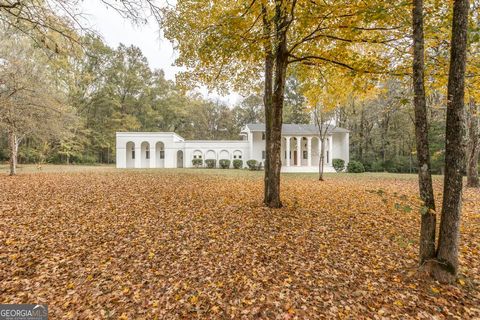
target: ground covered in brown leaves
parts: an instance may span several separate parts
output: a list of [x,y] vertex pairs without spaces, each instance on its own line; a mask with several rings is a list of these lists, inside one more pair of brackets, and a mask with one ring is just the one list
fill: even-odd
[[[324,183],[316,181],[314,175],[285,175],[282,186],[284,209],[272,210],[262,207],[262,174],[246,172],[192,171],[125,171],[23,174],[13,178],[0,175],[0,303],[48,303],[51,319],[69,318],[78,319],[259,319],[372,318],[448,318],[475,319],[480,317],[480,192],[470,189],[465,190],[460,257],[461,275],[457,285],[442,285],[426,279],[415,271],[418,246],[419,213],[415,179],[390,176],[349,175],[329,176]],[[438,196],[441,190],[439,181],[436,186]]]

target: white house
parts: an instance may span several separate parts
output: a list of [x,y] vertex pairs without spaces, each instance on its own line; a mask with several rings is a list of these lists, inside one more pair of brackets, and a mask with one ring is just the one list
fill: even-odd
[[[186,140],[173,132],[116,132],[116,162],[117,168],[174,168],[193,167],[192,159],[216,159],[217,166],[220,159],[241,159],[246,167],[246,161],[252,159],[263,162],[265,158],[265,124],[248,124],[242,131],[243,140]],[[318,172],[320,141],[317,126],[308,124],[284,124],[282,128],[282,172]],[[346,165],[349,160],[349,130],[337,127],[329,127],[327,133],[327,141],[325,151],[325,172],[334,172],[332,165],[332,159],[339,158],[345,160]]]

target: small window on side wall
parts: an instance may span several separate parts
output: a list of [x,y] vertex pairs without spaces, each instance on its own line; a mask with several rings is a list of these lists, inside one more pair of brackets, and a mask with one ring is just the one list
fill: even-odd
[[150,151],[148,150],[146,150],[146,159],[150,159]]
[[132,150],[131,156],[132,154],[132,159],[135,159],[135,150]]
[[232,157],[235,159],[237,159],[237,156],[235,155]]
[[238,158],[241,159],[242,159],[242,155],[239,155]]
[[160,153],[160,159],[164,159],[165,157],[165,151],[161,150]]

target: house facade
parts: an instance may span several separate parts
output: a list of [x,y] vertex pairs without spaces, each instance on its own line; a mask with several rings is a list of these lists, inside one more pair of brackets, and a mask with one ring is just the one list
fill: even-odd
[[[245,168],[248,160],[253,159],[263,163],[265,159],[265,124],[247,124],[241,132],[242,140],[186,140],[173,132],[116,132],[116,162],[117,168],[184,168],[193,167],[192,160],[197,159],[215,159],[218,167],[219,160],[226,159],[230,160],[241,159]],[[303,124],[284,124],[282,128],[282,172],[317,172],[320,155],[320,142],[318,129],[315,125]],[[343,159],[347,165],[349,161],[349,130],[337,127],[328,127],[325,145],[325,172],[334,172],[332,160],[336,158]]]

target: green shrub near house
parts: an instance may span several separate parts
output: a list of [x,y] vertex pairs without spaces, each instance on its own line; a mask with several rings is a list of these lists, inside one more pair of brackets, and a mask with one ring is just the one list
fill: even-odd
[[230,166],[231,161],[227,159],[223,159],[219,160],[219,162],[220,168],[224,169],[228,169]]
[[340,172],[344,171],[345,167],[345,161],[342,159],[341,159],[335,158],[337,159],[333,159],[332,162],[333,166],[336,171],[336,172]]
[[358,161],[353,160],[349,162],[347,166],[347,171],[350,173],[361,173],[365,172],[365,169],[362,163]]
[[196,168],[198,168],[202,166],[203,164],[203,159],[193,159],[192,161],[192,165]]
[[248,160],[247,163],[248,168],[251,170],[256,170],[257,166],[258,166],[258,162],[257,161],[252,159],[253,160]]
[[261,170],[262,166],[262,162],[258,162],[258,161],[252,159],[247,161],[247,165],[249,169],[249,170],[256,171]]
[[211,169],[216,167],[216,160],[214,159],[207,159],[206,158],[205,163],[207,167],[207,168],[211,168]]
[[236,160],[233,160],[233,168],[237,169],[241,169],[243,166],[243,161],[238,159],[234,159]]

